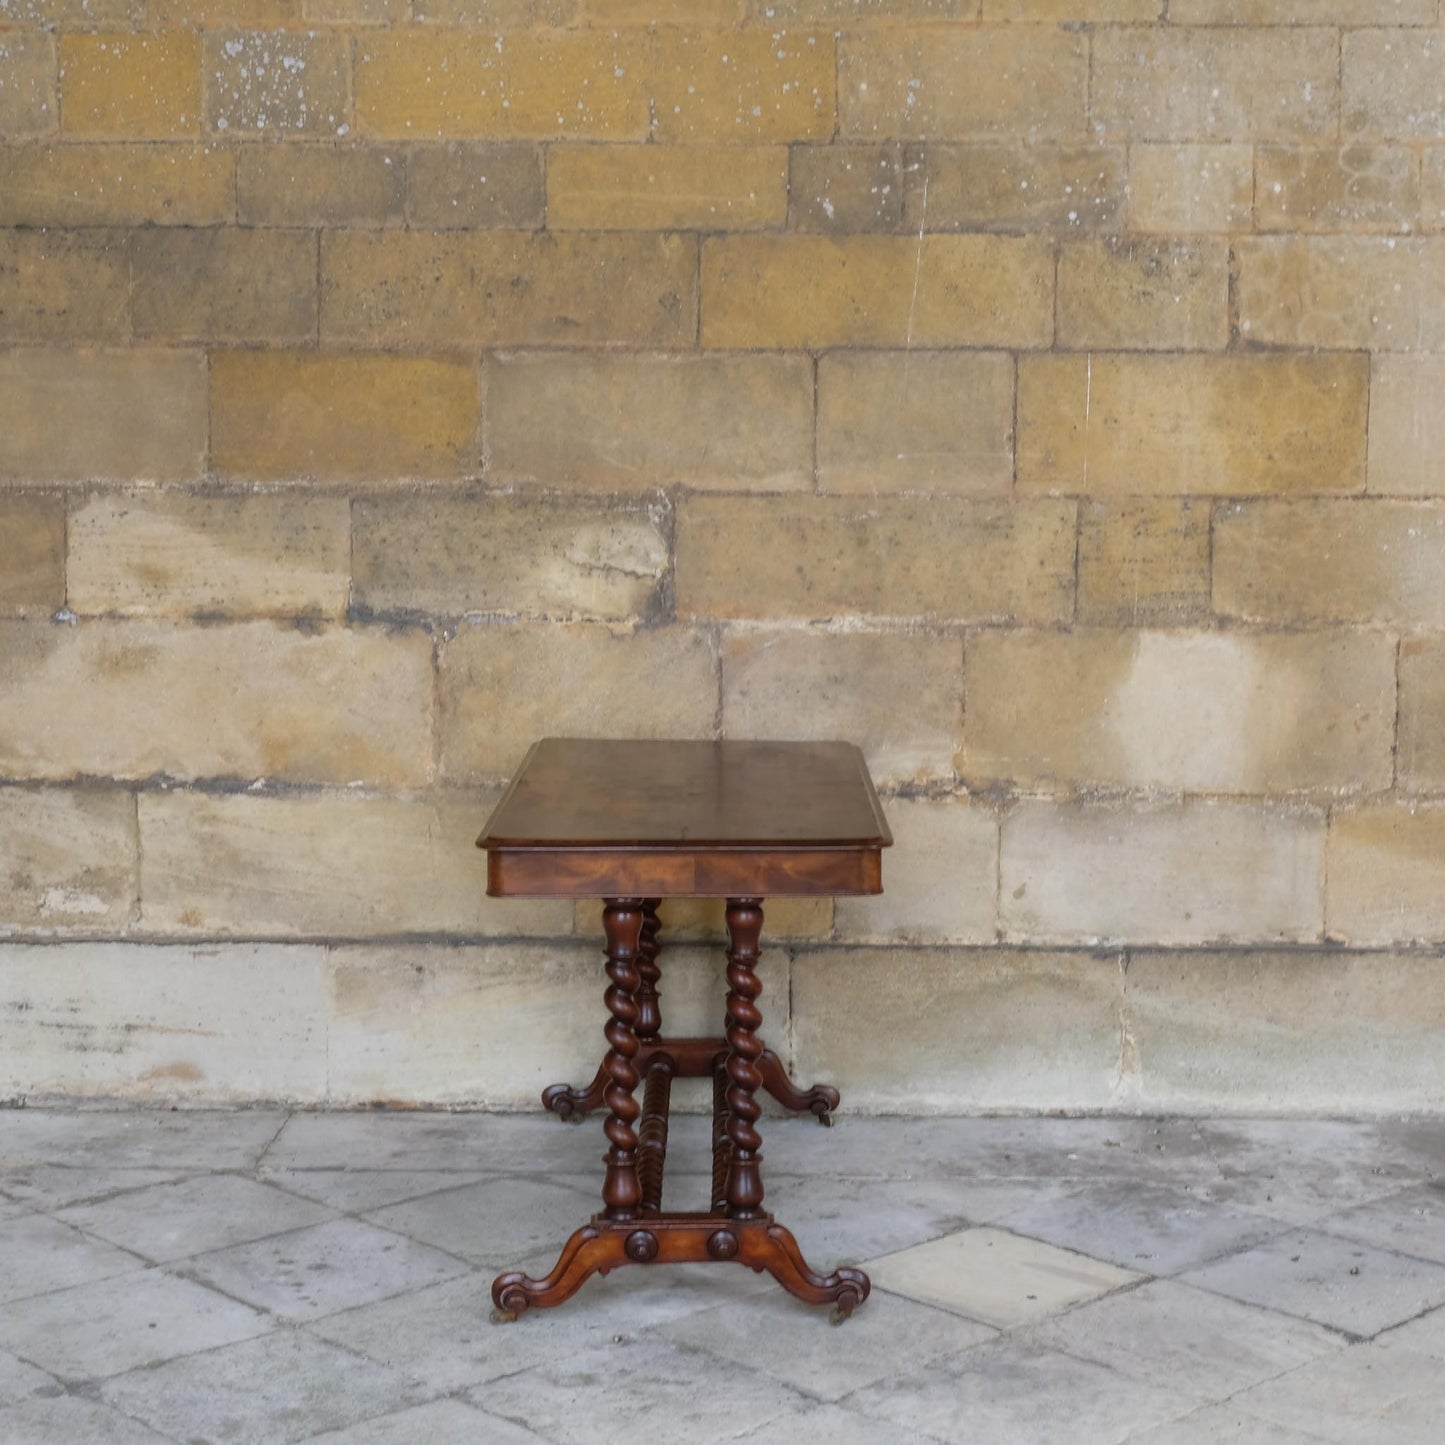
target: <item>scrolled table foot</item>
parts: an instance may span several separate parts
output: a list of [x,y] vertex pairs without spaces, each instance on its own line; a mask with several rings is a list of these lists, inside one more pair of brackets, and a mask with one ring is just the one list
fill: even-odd
[[542,1100],[544,1107],[562,1120],[571,1123],[581,1123],[583,1116],[599,1108],[604,1101],[604,1091],[608,1077],[604,1068],[600,1067],[589,1085],[582,1088],[576,1088],[564,1083],[554,1084],[543,1091]]
[[763,1090],[790,1112],[810,1111],[826,1127],[832,1127],[831,1113],[839,1106],[840,1095],[837,1089],[830,1085],[818,1084],[806,1089],[799,1087],[787,1074],[778,1056],[770,1049],[765,1049],[757,1062]]
[[589,1224],[575,1231],[562,1250],[557,1263],[549,1274],[538,1280],[518,1271],[503,1273],[492,1284],[493,1321],[501,1323],[517,1318],[530,1307],[545,1308],[558,1305],[571,1298],[593,1273],[605,1273],[617,1264],[626,1262],[622,1236],[605,1232]]
[[771,1224],[766,1231],[768,1247],[762,1262],[767,1271],[790,1293],[810,1304],[829,1304],[833,1305],[834,1323],[840,1323],[868,1298],[871,1286],[868,1276],[856,1268],[844,1266],[827,1275],[819,1275],[809,1267],[793,1235],[783,1225]]

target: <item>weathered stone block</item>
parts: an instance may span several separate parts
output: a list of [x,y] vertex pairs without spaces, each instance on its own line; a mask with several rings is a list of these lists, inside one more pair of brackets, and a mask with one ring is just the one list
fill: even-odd
[[1053,786],[1154,788],[1209,793],[1349,792],[1389,787],[1395,704],[1393,641],[1386,636],[1358,633],[1078,632],[985,632],[969,638],[965,650],[965,743],[959,770],[971,785],[1014,785],[1031,791]]
[[887,45],[864,33],[844,36],[838,48],[839,131],[843,137],[881,136],[940,139],[984,139],[1002,136],[1031,142],[1084,137],[1088,80],[1088,47],[1085,37],[1060,28],[1003,28],[903,29],[890,34]]
[[147,17],[150,24],[160,26],[245,26],[278,25],[302,19],[302,0],[148,0]]
[[1368,460],[1368,490],[1378,494],[1445,495],[1445,408],[1440,405],[1445,392],[1445,356],[1376,356],[1371,359],[1370,425]]
[[1335,23],[1350,26],[1404,25],[1433,25],[1437,19],[1437,0],[1172,0],[1169,17],[1178,23],[1216,25],[1286,25]]
[[[345,36],[312,31],[278,30],[274,31],[231,31],[205,34],[202,65],[205,121],[211,131],[232,135],[343,137],[349,132],[352,117],[349,43]],[[368,37],[364,48],[369,49],[376,41]]]
[[685,146],[561,145],[550,148],[547,164],[546,222],[551,229],[733,231],[780,225],[788,211],[788,151],[777,145],[689,145]]
[[1229,232],[1252,228],[1254,197],[1253,148],[1246,144],[1144,144],[1129,147],[1128,216],[1130,230],[1157,233]]
[[130,245],[133,285],[131,308],[136,337],[172,341],[204,341],[295,343],[314,339],[317,325],[317,241],[311,232],[238,229],[145,229],[132,234]]
[[508,943],[501,946],[456,947],[410,943],[333,949],[329,955],[331,1021],[328,1047],[331,1097],[337,1103],[389,1102],[423,1104],[482,1103],[495,1108],[533,1109],[543,1088],[594,1066],[605,1047],[595,1011],[578,1008],[578,999],[591,998],[599,970],[597,949],[578,942],[548,945]]
[[823,489],[835,491],[918,490],[965,493],[1002,493],[1012,487],[1014,368],[1011,357],[981,353],[893,351],[832,352],[820,358],[818,370],[817,427],[818,474]]
[[791,146],[784,200],[790,230],[845,234],[898,231],[901,222],[903,190],[898,146],[822,144]]
[[118,791],[0,787],[0,933],[74,931],[111,932],[124,930],[130,922],[137,895],[137,839],[134,801],[130,793]]
[[881,785],[952,778],[952,761],[962,727],[961,648],[955,639],[921,636],[786,630],[737,634],[725,638],[722,666],[724,735],[742,738],[848,739],[863,748],[874,780]]
[[1445,806],[1411,801],[1403,804],[1387,803],[1334,812],[1330,822],[1326,882],[1326,917],[1329,938],[1363,946],[1385,946],[1393,943],[1445,941]]
[[48,615],[65,605],[66,528],[65,499],[59,494],[0,495],[0,615],[23,617]]
[[268,495],[201,497],[170,492],[133,494],[98,493],[76,508],[69,522],[68,603],[75,613],[132,616],[341,616],[346,608],[350,569],[349,507],[344,499]]
[[705,636],[683,628],[645,629],[623,635],[599,626],[492,625],[465,628],[442,648],[440,685],[442,770],[452,780],[502,779],[510,775],[533,742],[544,736],[711,737],[718,703],[714,656]]
[[1339,53],[1336,31],[1324,28],[1121,27],[1102,29],[1095,34],[1092,55],[1091,118],[1103,136],[1141,141],[1297,141],[1334,136],[1337,121]]
[[657,140],[666,142],[825,140],[833,135],[835,122],[835,43],[833,33],[766,27],[713,31],[667,27],[657,31],[653,104]]
[[986,21],[1061,22],[1146,22],[1161,19],[1163,0],[982,0],[982,19]]
[[117,479],[168,481],[198,478],[203,470],[207,435],[206,362],[201,353],[164,351],[110,352],[27,349],[0,353],[0,476],[25,480],[52,481]]
[[457,26],[476,25],[503,31],[522,30],[537,27],[561,27],[578,18],[583,0],[412,0],[413,18],[418,21]]
[[[491,1107],[533,1109],[541,1089],[564,1078],[586,1083],[606,1049],[601,1026],[602,953],[597,943],[569,943],[460,947],[405,943],[375,947],[344,947],[331,951],[330,1079],[335,1102],[483,1103]],[[707,1037],[720,1032],[724,986],[718,952],[687,949],[664,952],[663,1006],[667,1033]],[[787,1037],[787,961],[765,951],[760,968],[765,1039]],[[579,999],[595,999],[594,1009],[579,1008]]]
[[478,469],[480,408],[476,363],[455,358],[271,351],[216,352],[211,361],[211,419],[213,465],[223,474],[257,480],[311,477],[325,482],[458,476]]
[[1300,491],[1357,491],[1363,488],[1368,380],[1368,361],[1359,356],[1161,356],[1097,354],[1021,358],[1019,371],[1017,479],[1020,490],[1106,494],[1246,494]]
[[1398,783],[1406,789],[1426,791],[1445,790],[1445,647],[1438,638],[1406,638],[1401,645],[1399,668],[1399,736],[1397,752]]
[[1239,240],[1234,247],[1238,274],[1236,293],[1241,335],[1264,345],[1386,351],[1429,351],[1445,348],[1445,237],[1273,236]]
[[105,230],[0,230],[0,340],[122,342],[130,339],[129,260],[124,234]]
[[202,74],[200,40],[194,31],[174,30],[143,34],[110,33],[62,35],[59,48],[63,133],[79,136],[110,136],[160,140],[199,134],[201,123]]
[[1001,842],[1001,920],[1006,936],[1025,941],[1156,943],[1183,946],[1217,942],[1311,941],[1321,937],[1323,925],[1324,820],[1319,814],[1241,802],[1190,802],[1166,806],[1097,804],[1082,807],[1023,801],[1004,814]]
[[568,935],[573,911],[567,900],[488,900],[485,856],[472,845],[495,798],[466,795],[423,797],[328,795],[297,797],[216,796],[176,792],[141,795],[141,926],[147,930],[203,936],[298,937],[374,937],[408,934]]
[[941,1113],[958,1111],[1105,1107],[1111,1102],[1119,1070],[1119,1003],[1123,975],[1117,958],[1024,951],[939,949],[900,950],[836,949],[801,952],[793,967],[794,1036],[799,1074],[826,1078],[844,1091],[851,1109],[884,1113]]
[[380,24],[404,22],[411,18],[410,0],[303,0],[303,13],[306,20],[328,23],[359,24]]
[[405,347],[619,344],[689,346],[695,342],[697,318],[696,238],[676,235],[548,234],[515,231],[440,233],[390,231],[326,233],[322,242],[322,342]]
[[1425,149],[1420,157],[1421,173],[1420,178],[1421,228],[1428,231],[1438,231],[1445,227],[1445,148],[1436,146]]
[[1289,623],[1374,622],[1402,626],[1445,626],[1445,507],[1431,503],[1360,498],[1224,505],[1217,513],[1214,529],[1214,598],[1216,610],[1230,616]]
[[906,148],[904,170],[904,229],[913,231],[982,230],[1050,230],[1065,233],[1113,228],[1121,217],[1128,188],[1124,148],[1071,145],[1000,143],[961,145],[930,143]]
[[[1343,134],[1371,138],[1437,140],[1445,127],[1445,96],[1439,85],[1440,63],[1445,53],[1438,30],[1370,28],[1346,32],[1341,42],[1341,127]],[[1380,16],[1377,7],[1374,25],[1394,17]],[[1437,17],[1432,15],[1424,23],[1434,25]]]
[[488,475],[498,482],[533,481],[569,488],[607,489],[684,485],[700,489],[795,490],[811,486],[813,459],[813,380],[811,362],[804,356],[655,356],[598,352],[554,352],[489,357],[484,370]]
[[242,146],[237,157],[237,201],[240,223],[249,226],[315,227],[378,226],[402,221],[406,178],[402,152],[369,147],[266,143]]
[[66,626],[0,623],[0,772],[12,778],[63,779],[79,776],[278,779],[283,781],[413,783],[425,780],[430,765],[431,645],[426,636],[334,630],[311,634],[261,621],[203,628],[103,622]]
[[541,151],[526,145],[455,142],[410,148],[406,163],[406,206],[409,225],[435,229],[504,228],[527,229],[539,227],[547,210]]
[[768,22],[814,24],[841,22],[851,25],[880,22],[885,24],[898,21],[969,20],[976,18],[977,0],[749,0],[750,10]]
[[[1029,503],[968,499],[720,498],[686,497],[678,507],[677,606],[681,615],[734,618],[927,617],[954,621],[1061,620],[1072,614],[1075,507],[1067,502]],[[759,551],[754,540],[766,534],[770,545]]]
[[723,27],[741,23],[748,18],[749,0],[582,0],[582,6],[587,22],[593,25],[639,25],[676,24],[700,27]]
[[146,0],[9,0],[6,16],[7,23],[18,25],[39,25],[51,29],[75,27],[108,29],[142,24],[145,18]]
[[1316,232],[1367,231],[1407,231],[1414,228],[1420,209],[1419,161],[1413,153],[1401,146],[1354,145],[1341,149],[1295,149],[1260,147],[1256,158],[1258,223],[1261,230]]
[[358,48],[355,81],[356,116],[362,131],[388,138],[513,137],[645,140],[649,129],[648,40],[642,33],[598,30],[513,32],[501,39],[488,31],[432,31],[408,27],[371,36]]
[[1034,347],[1048,344],[1052,336],[1053,266],[1051,248],[1041,237],[967,236],[888,237],[740,236],[707,240],[702,252],[702,339],[704,346],[825,348],[842,345]]
[[218,225],[234,219],[234,158],[210,146],[100,142],[91,144],[44,144],[0,150],[0,223],[9,226]]
[[1200,952],[1132,954],[1125,984],[1125,1025],[1142,1073],[1138,1098],[1141,1108],[1188,1112],[1230,1110],[1270,1115],[1297,1113],[1353,1115],[1437,1107],[1445,1101],[1445,1005],[1438,959],[1409,954],[1284,952]]
[[1208,504],[1197,500],[1166,498],[1124,499],[1086,502],[1081,511],[1078,553],[1078,622],[1127,627],[1198,622],[1207,618],[1210,610],[1210,520]]
[[418,612],[447,618],[471,613],[497,613],[533,617],[634,619],[652,610],[669,568],[666,512],[635,503],[602,506],[588,501],[491,493],[462,498],[416,497],[355,501],[353,511],[353,605],[365,612]]
[[1058,280],[1058,344],[1070,348],[1131,348],[1168,351],[1221,349],[1228,343],[1228,251],[1223,242],[1111,240],[1065,246],[1061,253]]
[[10,30],[0,35],[0,134],[8,139],[53,132],[58,124],[58,109],[56,93],[57,53],[54,39],[50,34]]
[[321,948],[246,944],[205,948],[114,943],[75,943],[61,946],[10,945],[0,950],[0,1011],[19,1024],[7,1027],[0,1059],[0,1090],[9,1095],[115,1098],[148,1103],[185,1100],[245,1104],[268,1100],[320,1103],[327,1088],[325,953]]
[[883,803],[895,845],[883,855],[884,893],[876,897],[839,898],[835,906],[836,935],[848,941],[933,943],[992,943],[995,937],[998,866],[998,819],[990,807],[965,799],[952,797],[937,799],[890,798]]

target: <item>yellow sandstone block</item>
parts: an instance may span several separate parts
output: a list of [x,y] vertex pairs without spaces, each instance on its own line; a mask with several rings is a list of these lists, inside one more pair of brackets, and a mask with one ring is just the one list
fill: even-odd
[[62,131],[68,135],[165,139],[199,134],[202,114],[201,42],[195,31],[175,30],[136,34],[66,34],[60,40]]
[[555,31],[492,33],[409,28],[365,37],[357,43],[356,118],[364,133],[389,138],[498,137],[644,139],[650,126],[647,37],[641,32]]

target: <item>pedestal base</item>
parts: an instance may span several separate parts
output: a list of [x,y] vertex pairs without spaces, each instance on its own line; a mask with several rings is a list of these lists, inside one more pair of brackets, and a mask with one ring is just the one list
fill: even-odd
[[493,1283],[494,1321],[511,1322],[529,1307],[551,1307],[567,1301],[591,1275],[632,1264],[736,1261],[758,1272],[768,1271],[789,1293],[812,1305],[832,1305],[832,1322],[841,1324],[870,1294],[869,1278],[857,1269],[844,1267],[822,1277],[809,1268],[791,1232],[767,1215],[740,1221],[724,1215],[678,1213],[621,1221],[598,1216],[571,1236],[551,1273],[538,1280],[519,1272],[504,1273]]

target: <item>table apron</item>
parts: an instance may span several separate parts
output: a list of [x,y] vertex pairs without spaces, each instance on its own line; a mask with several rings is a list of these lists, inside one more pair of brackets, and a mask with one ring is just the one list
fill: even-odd
[[488,894],[492,896],[547,897],[747,897],[868,895],[882,892],[880,847],[757,849],[612,849],[555,847],[515,849],[493,846],[488,853]]

